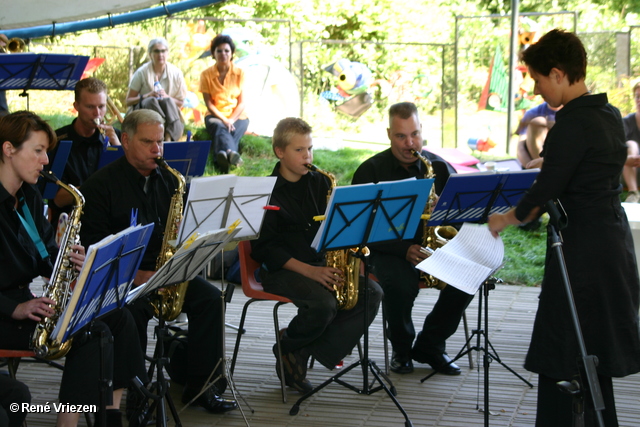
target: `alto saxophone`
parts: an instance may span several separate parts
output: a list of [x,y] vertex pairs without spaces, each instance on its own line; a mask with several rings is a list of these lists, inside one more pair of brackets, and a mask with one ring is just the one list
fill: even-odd
[[62,343],[51,339],[51,335],[58,321],[69,301],[72,293],[72,288],[78,275],[78,271],[72,263],[68,255],[71,250],[71,246],[79,243],[80,219],[85,201],[83,195],[73,186],[62,183],[51,171],[40,172],[44,178],[55,183],[70,193],[75,201],[73,209],[69,217],[67,227],[60,241],[59,250],[49,282],[45,281],[43,296],[55,300],[55,305],[49,305],[55,313],[50,317],[44,317],[37,325],[31,340],[31,347],[38,356],[51,360],[63,357],[71,349],[72,339]]
[[[451,226],[427,226],[427,219],[423,219],[423,228],[422,245],[425,253],[431,254],[436,249],[442,247],[457,234],[457,230]],[[412,155],[419,159],[424,165],[426,169],[424,178],[435,178],[435,173],[432,166],[431,161],[426,158],[418,151],[412,149]],[[431,275],[421,272],[420,276],[426,283],[426,287],[434,287],[441,290],[448,285],[444,282]],[[436,203],[437,197],[435,186],[432,186],[426,206],[424,211],[425,215],[431,215]]]
[[[333,285],[338,305],[338,310],[350,310],[357,304],[358,299],[361,259],[356,255],[357,247],[344,250],[335,250],[326,252],[326,266],[341,269],[345,280],[341,286]],[[332,184],[327,196],[327,202],[330,198],[331,193],[336,186],[335,176],[327,171],[318,168],[312,164],[306,164],[308,169],[319,173],[327,177]],[[369,249],[365,247],[361,250],[364,256],[369,256]]]
[[[168,261],[173,256],[176,251],[177,238],[180,224],[183,216],[183,197],[186,186],[186,181],[183,175],[176,170],[170,167],[162,157],[155,158],[157,164],[165,169],[175,176],[178,181],[178,185],[171,200],[169,213],[167,219],[161,249],[158,257],[156,261],[156,269],[158,269]],[[163,288],[159,290],[160,302],[152,301],[152,305],[155,311],[156,317],[162,316],[164,320],[169,321],[176,319],[181,312],[188,284],[188,280],[181,283]]]

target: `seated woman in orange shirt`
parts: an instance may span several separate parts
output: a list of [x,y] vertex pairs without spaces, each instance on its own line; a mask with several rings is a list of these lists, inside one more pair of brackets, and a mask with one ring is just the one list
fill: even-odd
[[230,165],[237,166],[241,164],[242,160],[238,152],[239,141],[248,128],[249,120],[244,113],[245,105],[243,99],[244,71],[234,65],[232,61],[235,50],[235,44],[229,36],[223,35],[218,35],[211,41],[211,53],[215,60],[215,64],[202,72],[200,79],[200,87],[208,113],[205,118],[205,126],[212,139],[216,162],[223,173],[228,173]]

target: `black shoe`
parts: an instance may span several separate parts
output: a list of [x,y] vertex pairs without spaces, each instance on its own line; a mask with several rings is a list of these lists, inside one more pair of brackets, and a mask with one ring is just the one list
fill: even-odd
[[129,423],[129,427],[139,427],[143,425],[142,421],[149,409],[149,401],[144,395],[133,387],[128,387],[126,396],[125,413],[127,419]]
[[216,156],[216,162],[221,172],[226,173],[230,172],[229,171],[229,160],[226,152],[224,151],[219,151]]
[[[290,353],[283,354],[283,360],[285,385],[286,385],[295,389],[300,393],[305,394],[313,390],[314,386],[306,379],[308,355],[302,350],[298,350]],[[277,347],[277,343],[273,347],[273,352],[276,358],[276,371],[279,379],[282,379],[280,368],[280,361],[278,360]]]
[[243,165],[243,161],[241,157],[238,152],[233,151],[228,152],[228,157],[230,165],[236,166],[241,166]]
[[461,375],[461,368],[450,360],[452,359],[445,353],[433,355],[429,354],[413,349],[411,353],[414,360],[420,363],[427,363],[437,372],[447,375]]
[[[193,403],[202,407],[212,413],[223,413],[237,408],[238,406],[236,401],[224,399],[218,395],[215,386],[211,386],[194,401]],[[201,389],[200,387],[191,387],[187,385],[184,389],[182,396],[182,403],[186,404],[192,400],[199,393]]]
[[394,352],[392,358],[390,365],[390,369],[394,372],[400,374],[405,374],[412,373],[414,369],[412,361],[410,357],[399,355]]
[[119,409],[106,409],[106,417],[105,415],[106,422],[106,426],[102,425],[101,417],[101,413],[102,412],[98,411],[95,416],[95,422],[94,427],[123,427],[122,419],[122,415]]

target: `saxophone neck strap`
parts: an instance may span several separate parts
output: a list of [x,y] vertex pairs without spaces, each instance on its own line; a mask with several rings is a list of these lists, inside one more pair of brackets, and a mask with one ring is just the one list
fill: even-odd
[[[24,227],[27,231],[32,240],[35,244],[39,252],[40,256],[43,260],[47,258],[49,254],[36,228],[35,223],[28,207],[22,196],[19,201],[20,209],[16,211]],[[21,209],[22,215],[20,212]]]

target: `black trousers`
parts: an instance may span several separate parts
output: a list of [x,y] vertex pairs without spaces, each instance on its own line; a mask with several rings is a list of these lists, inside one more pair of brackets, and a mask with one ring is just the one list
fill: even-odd
[[0,374],[0,427],[20,427],[29,412],[23,411],[13,411],[9,408],[11,404],[17,404],[21,406],[22,403],[31,403],[31,395],[27,386],[21,382]]
[[[224,323],[222,316],[222,303],[221,292],[217,287],[200,277],[197,277],[188,284],[182,311],[188,315],[189,322],[188,327],[188,354],[187,385],[195,387],[201,387],[212,372],[222,357],[222,330]],[[147,337],[147,326],[149,321],[154,315],[153,308],[148,299],[143,297],[127,307],[135,319],[142,348],[146,353]],[[222,372],[222,364],[219,364],[218,369],[212,379]]]
[[[104,356],[105,378],[113,381],[113,389],[125,388],[135,375],[144,381],[148,381],[134,321],[127,310],[114,310],[102,319],[94,322],[87,328],[91,332],[82,331],[74,336],[70,351],[66,355],[64,369],[60,386],[59,397],[61,403],[76,404],[100,404],[100,355]],[[29,320],[17,321],[12,319],[2,318],[0,322],[0,341],[4,348],[17,349],[29,349],[36,322]],[[19,302],[23,302],[33,297],[27,287],[23,289],[2,293]],[[103,353],[101,352],[100,341],[102,334],[108,339]],[[112,398],[111,389],[107,391],[108,401]],[[112,336],[113,342],[108,341]]]
[[415,299],[419,291],[419,271],[405,259],[394,255],[384,254],[373,251],[371,258],[375,273],[384,291],[384,298],[383,302],[388,330],[388,337],[396,354],[403,358],[409,358],[412,347],[423,353],[430,354],[443,354],[446,350],[446,340],[455,333],[465,310],[474,297],[451,286],[447,286],[441,291],[437,301],[430,313],[426,316],[422,329],[417,338],[412,318],[412,311]]
[[[283,269],[271,273],[261,268],[261,277],[264,291],[291,299],[298,309],[297,315],[293,318],[288,326],[286,335],[281,342],[283,353],[288,353],[305,347],[312,356],[328,369],[333,369],[355,346],[364,333],[364,316],[365,312],[364,291],[368,292],[368,326],[374,319],[377,314],[383,294],[379,285],[369,279],[366,286],[360,285],[358,303],[350,310],[338,310],[335,295],[321,284],[292,271]],[[360,284],[365,283],[361,276]]]
[[[536,422],[536,427],[569,427],[573,426],[573,397],[560,391],[556,383],[562,380],[557,379],[553,379],[540,374],[539,377]],[[612,378],[598,375],[598,378],[604,401],[605,409],[602,413],[605,427],[617,427],[618,423],[615,402]],[[590,397],[587,396],[584,414],[584,423],[585,427],[597,427],[597,422],[595,412],[591,403]],[[586,389],[589,385],[583,384]]]

